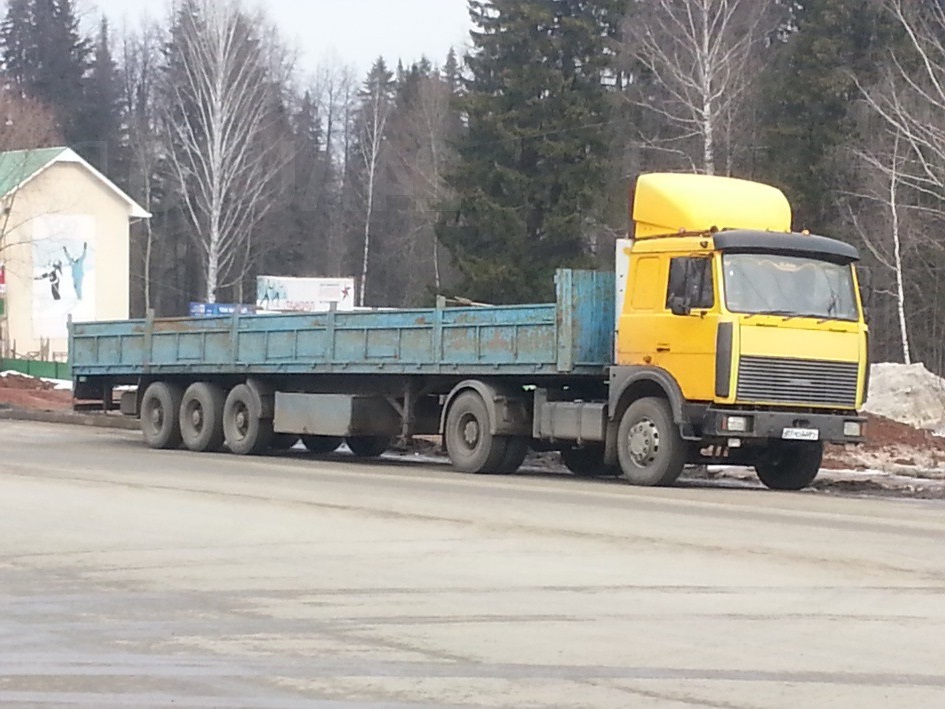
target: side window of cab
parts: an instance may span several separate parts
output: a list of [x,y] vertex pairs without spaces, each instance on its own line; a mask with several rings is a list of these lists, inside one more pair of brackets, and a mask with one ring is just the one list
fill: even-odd
[[670,260],[670,264],[666,304],[666,308],[677,314],[687,314],[693,310],[705,310],[713,308],[715,304],[712,262],[710,258],[702,257],[677,257]]

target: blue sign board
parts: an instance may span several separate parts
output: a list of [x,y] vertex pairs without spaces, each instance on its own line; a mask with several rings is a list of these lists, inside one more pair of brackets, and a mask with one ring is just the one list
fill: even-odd
[[190,303],[190,317],[212,317],[231,316],[238,312],[242,315],[252,315],[256,314],[256,310],[255,306],[242,304],[196,303]]

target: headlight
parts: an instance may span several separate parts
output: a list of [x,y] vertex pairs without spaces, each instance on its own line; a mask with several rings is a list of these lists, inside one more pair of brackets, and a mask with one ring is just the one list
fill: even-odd
[[728,416],[723,418],[723,429],[726,431],[736,433],[745,433],[749,431],[749,418],[742,416]]
[[858,438],[863,436],[863,426],[861,422],[851,421],[845,421],[843,431],[845,437]]

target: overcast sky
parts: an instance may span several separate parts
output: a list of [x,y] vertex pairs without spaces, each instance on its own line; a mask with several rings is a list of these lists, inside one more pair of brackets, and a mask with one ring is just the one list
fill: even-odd
[[[309,73],[333,57],[355,67],[359,74],[365,74],[378,55],[383,56],[393,68],[399,58],[408,64],[424,55],[441,66],[451,45],[461,49],[467,44],[470,25],[465,0],[247,0],[247,7],[263,7],[270,19],[280,27],[287,42],[298,51],[300,69]],[[78,5],[87,23],[103,11],[110,19],[117,31],[127,22],[134,28],[143,16],[164,20],[170,0],[80,0]]]

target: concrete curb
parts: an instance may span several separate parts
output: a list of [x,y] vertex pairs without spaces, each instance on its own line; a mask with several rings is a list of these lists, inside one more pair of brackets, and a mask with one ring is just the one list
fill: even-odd
[[97,414],[85,414],[62,411],[42,411],[0,407],[0,420],[11,420],[70,425],[126,430],[139,430],[139,424],[138,420],[115,415]]

